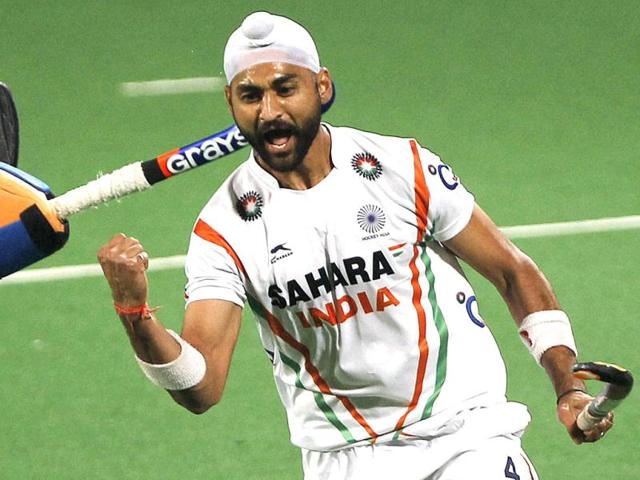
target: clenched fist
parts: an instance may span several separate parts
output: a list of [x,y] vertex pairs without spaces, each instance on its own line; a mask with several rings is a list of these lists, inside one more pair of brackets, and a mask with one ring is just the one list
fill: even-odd
[[97,256],[111,289],[114,302],[123,307],[132,307],[142,305],[147,302],[148,286],[146,271],[148,267],[148,255],[138,240],[132,237],[128,237],[122,234],[117,234],[105,245],[99,249]]

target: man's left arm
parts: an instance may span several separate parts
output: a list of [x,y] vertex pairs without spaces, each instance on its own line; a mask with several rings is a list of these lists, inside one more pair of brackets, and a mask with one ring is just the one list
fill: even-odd
[[566,427],[572,439],[577,443],[597,441],[612,425],[613,418],[611,414],[600,422],[593,430],[582,432],[576,427],[576,418],[592,397],[587,394],[584,383],[573,376],[571,368],[576,361],[575,353],[559,335],[557,344],[548,338],[555,333],[544,325],[547,317],[559,316],[560,320],[567,318],[560,310],[559,304],[550,284],[534,262],[501,233],[484,211],[476,203],[469,223],[456,235],[443,244],[460,258],[493,283],[504,299],[519,329],[525,323],[536,324],[541,334],[546,335],[545,342],[548,346],[541,354],[540,363],[545,369],[550,378],[558,398],[557,414],[559,419]]

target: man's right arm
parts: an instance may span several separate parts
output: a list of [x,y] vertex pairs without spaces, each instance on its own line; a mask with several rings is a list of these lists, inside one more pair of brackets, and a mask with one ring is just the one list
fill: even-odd
[[[191,302],[187,307],[181,338],[189,344],[182,346],[164,327],[153,312],[144,311],[134,312],[139,307],[147,304],[148,284],[146,273],[148,257],[141,244],[135,239],[119,234],[99,250],[98,256],[106,278],[111,288],[114,302],[120,310],[119,315],[137,357],[151,368],[159,366],[175,364],[185,349],[189,350],[197,357],[202,355],[206,367],[204,377],[195,385],[189,388],[168,390],[176,402],[195,413],[202,413],[220,401],[228,373],[232,353],[238,337],[242,308],[234,303],[222,300],[200,300]],[[189,370],[190,364],[182,362],[183,367]],[[197,379],[203,374],[200,367]]]

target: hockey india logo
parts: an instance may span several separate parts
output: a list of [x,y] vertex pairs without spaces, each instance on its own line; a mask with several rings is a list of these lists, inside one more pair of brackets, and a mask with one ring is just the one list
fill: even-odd
[[252,190],[242,195],[237,201],[236,206],[238,213],[244,221],[252,221],[258,218],[262,215],[262,208],[264,205],[263,197],[257,192]]
[[386,221],[386,217],[384,212],[379,206],[368,204],[360,208],[357,215],[357,220],[361,229],[370,234],[376,233],[380,231],[384,228]]
[[351,161],[351,165],[355,172],[359,174],[362,177],[368,180],[376,180],[382,175],[382,166],[377,158],[368,152],[364,152],[362,153],[358,153],[353,156]]

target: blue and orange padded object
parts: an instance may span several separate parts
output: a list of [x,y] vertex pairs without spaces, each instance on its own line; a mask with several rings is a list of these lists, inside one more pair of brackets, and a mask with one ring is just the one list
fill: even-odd
[[69,226],[67,221],[61,221],[48,206],[47,201],[54,197],[48,185],[30,174],[4,163],[0,163],[0,279],[48,256],[62,247],[69,238]]

